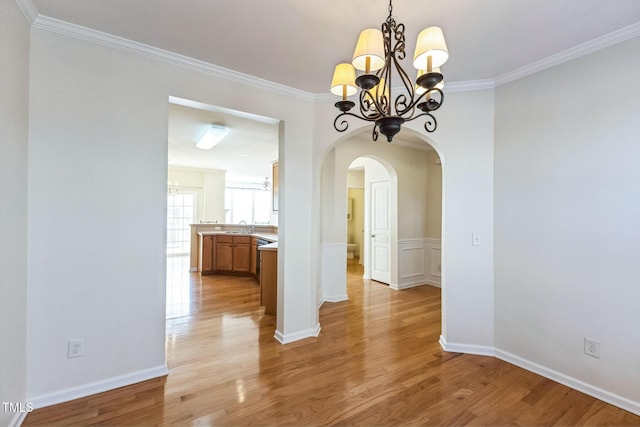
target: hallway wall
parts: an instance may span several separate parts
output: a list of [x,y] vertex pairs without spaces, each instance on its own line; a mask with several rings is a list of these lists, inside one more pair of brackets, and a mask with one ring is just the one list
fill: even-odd
[[[640,238],[640,168],[636,165],[640,154],[638,123],[640,115],[640,88],[635,70],[640,70],[640,38],[635,38],[503,86],[496,89],[495,212],[496,235],[495,290],[496,346],[508,360],[543,370],[546,375],[640,414],[640,328],[638,269]],[[583,337],[588,337],[601,343],[599,360],[583,353]],[[600,91],[593,84],[601,81],[605,75],[607,83]]]
[[[15,1],[1,1],[0,6],[0,82],[0,180],[3,188],[0,206],[0,280],[0,402],[13,403],[24,402],[26,395],[26,341],[27,303],[26,298],[27,286],[27,172],[29,81],[29,54],[30,26]],[[0,406],[0,425],[8,425],[18,419],[22,414],[8,411]]]

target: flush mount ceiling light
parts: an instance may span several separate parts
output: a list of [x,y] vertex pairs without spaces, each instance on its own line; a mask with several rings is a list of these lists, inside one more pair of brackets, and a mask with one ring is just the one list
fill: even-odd
[[[396,22],[392,14],[392,4],[390,0],[389,5],[389,14],[381,29],[366,29],[362,31],[358,40],[351,64],[345,63],[336,65],[330,91],[343,98],[334,105],[342,112],[334,119],[334,128],[340,132],[346,131],[349,125],[344,116],[352,116],[362,120],[374,122],[373,141],[377,140],[379,132],[386,136],[388,143],[399,132],[403,123],[425,116],[424,128],[428,132],[434,132],[438,124],[431,112],[441,107],[443,100],[443,77],[439,68],[448,60],[448,52],[442,31],[439,27],[429,27],[419,34],[414,55],[413,65],[418,71],[415,85],[400,64],[405,58],[405,29],[404,24]],[[396,76],[400,77],[402,92],[394,97],[392,93],[392,79]],[[349,112],[356,104],[346,98],[357,93],[360,88],[359,99],[359,113]],[[355,69],[361,70],[365,73],[357,77]]]
[[204,134],[197,143],[195,147],[205,150],[211,149],[225,137],[229,132],[229,128],[222,126],[216,125],[212,125]]

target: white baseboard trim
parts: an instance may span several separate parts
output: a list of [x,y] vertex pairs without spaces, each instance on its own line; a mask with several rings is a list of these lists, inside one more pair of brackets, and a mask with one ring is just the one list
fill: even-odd
[[444,351],[495,357],[509,363],[552,380],[600,400],[640,416],[640,403],[615,394],[561,373],[505,351],[493,347],[453,343],[448,343],[445,338],[441,335],[439,341],[440,345]]
[[522,368],[535,373],[593,397],[620,408],[640,416],[640,402],[636,402],[602,389],[538,364],[505,351],[499,349],[495,349],[495,357]]
[[452,343],[448,343],[445,338],[441,334],[439,341],[440,345],[444,351],[450,352],[470,354],[486,356],[495,356],[495,352],[493,347],[468,344]]
[[9,423],[8,426],[11,427],[17,427],[21,426],[25,419],[28,414],[28,412],[22,412],[16,414]]
[[152,368],[104,380],[43,395],[33,397],[27,400],[33,404],[34,409],[41,408],[77,399],[144,381],[168,375],[168,369],[166,364]]
[[307,338],[313,337],[317,337],[319,335],[321,328],[319,322],[315,328],[305,330],[290,334],[283,334],[278,330],[276,330],[274,337],[277,341],[284,345],[289,343]]
[[349,299],[347,294],[342,294],[344,295],[331,296],[327,296],[325,295],[323,299],[323,302],[332,302],[330,303],[345,301]]
[[197,272],[198,270],[198,268],[197,267],[193,267],[188,271],[193,272]]
[[440,288],[440,284],[428,281],[421,280],[421,281],[406,283],[405,283],[392,288],[398,290],[402,290],[416,287],[428,285]]

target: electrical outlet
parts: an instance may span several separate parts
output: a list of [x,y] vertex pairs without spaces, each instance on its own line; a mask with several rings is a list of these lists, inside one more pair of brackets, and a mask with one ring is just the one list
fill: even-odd
[[68,345],[68,356],[67,354],[68,359],[81,357],[83,354],[83,346],[84,342],[83,338],[77,338],[79,339],[75,339],[69,340]]
[[600,342],[594,340],[586,337],[584,337],[584,354],[597,358],[601,357],[600,356]]

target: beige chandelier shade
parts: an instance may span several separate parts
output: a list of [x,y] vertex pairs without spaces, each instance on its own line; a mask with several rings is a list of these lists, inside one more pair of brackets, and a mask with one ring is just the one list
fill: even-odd
[[352,61],[353,66],[357,69],[363,71],[368,74],[372,71],[375,71],[383,67],[385,63],[385,56],[383,36],[382,32],[377,29],[369,28],[371,29],[366,29],[361,32],[355,49]]
[[344,99],[348,96],[353,95],[357,93],[357,87],[355,81],[356,75],[354,67],[348,63],[341,63],[336,66],[334,72],[330,90],[334,94],[340,96]]
[[[438,27],[430,27],[420,32],[418,38],[414,55],[414,60],[413,64],[416,69],[426,70],[430,71],[435,68],[440,67],[447,61],[449,55],[448,51],[442,30]],[[429,68],[429,58],[431,58],[431,65]]]

